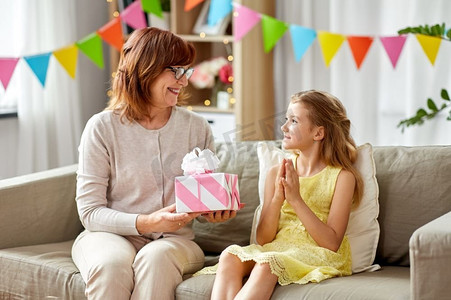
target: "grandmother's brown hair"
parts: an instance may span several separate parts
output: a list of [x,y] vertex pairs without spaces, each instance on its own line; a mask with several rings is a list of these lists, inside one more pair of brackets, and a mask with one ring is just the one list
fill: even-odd
[[361,175],[353,164],[356,160],[358,154],[355,142],[350,133],[351,127],[351,123],[347,116],[345,106],[334,96],[325,92],[314,90],[309,90],[294,94],[291,98],[291,103],[302,103],[308,112],[308,117],[315,126],[324,126],[324,137],[320,142],[320,158],[328,165],[340,167],[351,172],[356,177],[356,184],[354,192],[354,207],[359,204],[363,193],[363,180]]
[[[191,43],[186,41],[169,31],[163,30],[153,27],[149,27],[134,31],[130,36],[123,46],[121,53],[117,71],[112,84],[112,96],[107,106],[106,110],[113,110],[119,112],[121,116],[122,121],[125,116],[129,121],[140,120],[149,117],[148,105],[152,97],[150,90],[151,85],[155,79],[167,66],[185,66],[190,65],[194,62],[195,56],[195,48]],[[183,100],[183,96],[180,95],[178,101]]]

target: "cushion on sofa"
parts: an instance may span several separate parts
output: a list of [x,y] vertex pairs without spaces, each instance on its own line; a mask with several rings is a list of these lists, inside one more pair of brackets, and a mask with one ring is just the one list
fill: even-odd
[[390,146],[374,147],[374,155],[376,163],[376,171],[380,192],[379,196],[381,233],[376,257],[376,261],[381,264],[393,264],[409,266],[409,240],[415,230],[432,220],[438,218],[451,210],[451,148],[447,146],[420,146],[412,147]]
[[71,249],[73,241],[20,247],[5,249],[0,250],[0,263],[1,267],[0,278],[0,299],[38,299],[44,299],[52,297],[56,299],[86,299],[84,294],[85,284],[78,270],[73,263],[71,256]]
[[[375,167],[372,146],[368,143],[358,147],[358,158],[355,165],[363,177],[364,185],[363,197],[359,206],[351,212],[347,231],[346,233],[350,243],[352,254],[352,269],[353,273],[361,272],[367,270],[376,270],[380,268],[378,265],[373,265],[376,253],[380,229],[377,219],[379,211],[378,198],[378,185],[376,179]],[[281,162],[282,158],[291,156],[277,146],[273,143],[259,142],[257,149],[260,165],[259,190],[260,202],[263,203],[264,187],[267,172],[273,166]],[[255,233],[260,211],[256,210],[251,237],[251,241],[255,243]]]
[[[325,280],[319,283],[311,283],[303,285],[295,284],[284,286],[277,285],[271,299],[297,300],[300,299],[373,299],[378,300],[397,299],[410,300],[410,272],[409,268],[387,266],[376,272],[364,272],[343,277],[338,277]],[[215,275],[202,275],[190,278],[179,284],[176,290],[176,300],[206,300],[210,298]]]

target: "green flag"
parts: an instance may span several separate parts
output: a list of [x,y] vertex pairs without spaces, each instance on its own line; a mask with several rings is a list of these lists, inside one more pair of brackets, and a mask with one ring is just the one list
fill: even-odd
[[104,67],[103,55],[102,40],[100,36],[96,33],[95,32],[76,42],[76,46],[89,58],[100,68]]
[[266,15],[263,15],[261,20],[263,36],[264,47],[264,51],[267,53],[271,51],[281,37],[282,37],[289,27],[290,26],[286,23]]
[[162,9],[161,5],[160,0],[141,0],[142,8],[144,12],[151,13],[161,18],[163,18]]

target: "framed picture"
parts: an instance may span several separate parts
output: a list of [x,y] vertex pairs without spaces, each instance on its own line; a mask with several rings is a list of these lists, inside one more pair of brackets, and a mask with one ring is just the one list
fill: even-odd
[[210,5],[210,0],[208,0],[204,3],[193,29],[193,33],[197,34],[204,33],[207,35],[224,35],[231,20],[231,14],[229,14],[225,17],[217,22],[217,24],[213,26],[208,25],[208,13]]

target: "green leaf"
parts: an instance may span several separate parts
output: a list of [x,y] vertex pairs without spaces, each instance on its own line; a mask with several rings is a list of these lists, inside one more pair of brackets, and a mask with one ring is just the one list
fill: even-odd
[[434,112],[437,112],[438,110],[438,109],[434,101],[430,98],[427,101],[427,105],[429,109],[430,109]]
[[418,110],[416,116],[420,118],[427,115],[427,113],[425,109],[422,108]]
[[434,36],[440,36],[440,26],[438,25],[436,25],[432,27],[431,30],[431,34]]
[[451,29],[449,31],[448,29],[446,36],[449,37],[447,38],[451,40]]
[[411,31],[411,27],[409,27],[402,29],[398,30],[398,34],[400,35],[409,33],[413,32]]
[[450,98],[446,89],[442,89],[441,91],[441,95],[442,99],[449,101],[450,101]]

